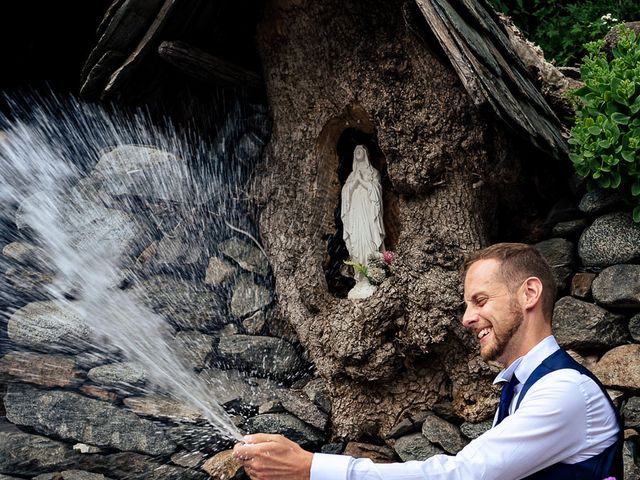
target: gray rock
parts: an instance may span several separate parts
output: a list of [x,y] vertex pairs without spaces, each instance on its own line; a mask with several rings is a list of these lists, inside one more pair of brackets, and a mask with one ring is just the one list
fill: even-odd
[[167,276],[159,275],[144,281],[131,290],[148,307],[168,319],[182,328],[200,330],[204,332],[213,330],[227,323],[229,319],[226,312],[226,303],[219,294],[197,283],[186,280],[178,280]]
[[220,252],[237,262],[240,267],[249,272],[255,273],[259,275],[266,275],[269,270],[269,264],[268,260],[261,251],[255,246],[237,238],[230,238],[222,243],[219,247]]
[[271,414],[258,415],[249,419],[247,423],[248,430],[252,433],[262,432],[265,433],[280,434],[303,446],[318,445],[324,441],[324,434],[293,416],[285,413],[275,413]]
[[33,476],[48,471],[65,469],[75,465],[81,455],[73,451],[70,445],[41,436],[19,432],[6,432],[0,431],[0,471],[10,475]]
[[640,314],[636,314],[630,319],[629,324],[629,329],[632,339],[636,342],[640,342]]
[[50,287],[55,277],[54,273],[40,271],[29,267],[20,265],[10,267],[3,273],[7,282],[17,293],[29,299],[44,300],[52,298]]
[[189,422],[193,423],[206,420],[202,411],[193,406],[183,403],[173,398],[153,394],[134,397],[128,397],[123,400],[124,405],[131,411],[140,416],[151,417],[155,419],[168,420],[178,422]]
[[205,368],[208,363],[207,361],[213,351],[213,342],[215,337],[194,331],[192,332],[178,332],[175,337],[176,352],[181,359],[185,360],[187,364],[194,368],[199,370]]
[[261,311],[257,311],[252,315],[241,322],[248,335],[259,335],[263,334],[266,330],[266,323],[267,325],[265,314]]
[[623,447],[623,462],[624,478],[629,479],[636,479],[640,478],[640,466],[638,465],[638,461],[637,450],[634,441],[625,441]]
[[46,435],[53,435],[67,440],[122,450],[137,451],[154,455],[166,455],[172,453],[176,447],[154,423],[140,418],[132,413],[118,408],[109,403],[85,397],[72,392],[54,391],[44,391],[22,385],[9,385],[5,400],[5,404],[7,419],[15,424],[28,426]]
[[432,415],[432,412],[419,412],[419,413],[403,420],[393,426],[385,438],[395,438],[397,439],[403,436],[417,432],[421,432],[424,421],[427,416]]
[[21,205],[17,215],[18,228],[32,230],[50,236],[58,242],[64,238],[64,243],[56,243],[56,248],[68,255],[72,252],[76,255],[92,259],[91,262],[95,267],[98,262],[108,262],[117,266],[135,258],[150,242],[152,238],[149,224],[134,215],[121,210],[108,208],[77,191],[73,191],[67,195],[57,198],[52,198],[50,193],[41,192],[26,199]]
[[92,337],[91,329],[85,321],[77,316],[70,303],[58,301],[44,301],[42,302],[33,302],[16,311],[9,319],[7,330],[9,338],[15,343],[32,349],[46,352],[53,351],[84,351],[90,346],[87,340]]
[[423,461],[435,455],[442,454],[446,452],[429,441],[420,433],[414,433],[398,438],[394,446],[394,449],[403,462],[415,460]]
[[570,297],[564,297],[556,302],[553,315],[554,333],[560,345],[565,348],[572,349],[590,349],[611,348],[626,343],[628,336],[626,321],[624,316],[611,313],[599,306]]
[[23,242],[13,242],[3,247],[2,254],[7,258],[18,263],[31,266],[40,271],[52,272],[54,271],[52,262],[48,254],[42,248],[32,244]]
[[292,346],[287,342],[278,338],[263,336],[233,335],[221,337],[218,347],[220,358],[232,366],[259,376],[270,376],[282,378],[295,372],[301,364],[301,360]]
[[628,428],[640,429],[640,397],[630,397],[625,403],[623,409],[623,413],[625,421],[625,427]]
[[434,415],[430,415],[426,417],[422,427],[422,435],[431,442],[442,447],[447,452],[451,454],[457,454],[468,442],[460,432],[458,427]]
[[206,271],[204,284],[218,286],[226,283],[233,279],[236,273],[236,269],[234,267],[224,260],[216,257],[210,257]]
[[113,363],[92,368],[87,375],[89,379],[98,384],[108,386],[121,386],[140,385],[145,383],[146,375],[143,369],[139,364],[132,362],[121,362],[117,363]]
[[489,430],[492,426],[492,420],[488,420],[478,423],[474,423],[464,422],[460,427],[460,432],[468,438],[472,440],[477,438],[484,433]]
[[160,461],[148,456],[130,452],[124,452],[108,455],[91,455],[83,456],[79,465],[82,469],[102,471],[107,475],[117,479],[138,480],[206,480],[210,477],[202,472],[195,470],[164,464]]
[[206,260],[206,254],[205,249],[206,241],[203,237],[204,233],[200,230],[195,231],[196,226],[189,226],[190,228],[180,228],[176,231],[165,234],[161,240],[157,243],[155,255],[151,258],[151,264],[157,266],[171,266],[176,267],[184,265],[195,265],[204,264]]
[[253,313],[268,305],[271,301],[271,293],[266,287],[254,283],[250,277],[240,277],[234,287],[231,302],[231,311],[235,317],[241,318]]
[[321,378],[315,378],[304,384],[306,385],[302,388],[307,395],[319,408],[325,412],[330,413],[331,411],[331,403],[327,395],[325,385]]
[[275,382],[265,379],[246,377],[236,370],[222,370],[214,368],[209,368],[202,371],[198,377],[200,381],[206,383],[216,401],[222,405],[228,405],[234,403],[256,407],[270,401],[278,400],[276,393],[277,385]]
[[319,409],[304,392],[292,389],[278,389],[276,393],[281,403],[285,410],[312,426],[320,430],[325,430],[328,424],[329,418],[327,414]]
[[168,434],[170,439],[183,449],[191,451],[219,451],[227,449],[233,446],[237,441],[231,433],[219,429],[208,423],[190,424],[180,424],[176,426],[168,428]]
[[632,263],[640,260],[640,225],[634,223],[630,213],[621,212],[604,215],[596,219],[591,226],[586,229],[580,238],[578,250],[583,265],[593,267],[604,267],[617,264]]
[[101,474],[93,473],[81,470],[66,470],[61,472],[57,472],[54,474],[45,474],[39,475],[32,480],[110,480],[110,477],[106,477]]
[[90,176],[100,180],[105,190],[112,196],[128,195],[147,199],[171,201],[181,203],[191,203],[196,200],[186,161],[172,154],[155,148],[138,145],[121,145],[104,152],[96,164]]
[[606,306],[615,307],[628,307],[635,308],[640,307],[640,265],[614,265],[603,270],[594,280],[592,286],[592,292],[594,300],[598,303]]
[[622,204],[624,198],[621,192],[617,190],[599,189],[595,189],[595,190],[585,193],[581,200],[578,207],[580,211],[590,214],[596,214],[604,212]]
[[572,242],[562,238],[553,238],[533,245],[545,258],[551,267],[554,278],[556,282],[556,286],[559,291],[563,291],[567,287],[568,281],[574,269],[575,260],[574,259],[574,246]]
[[588,225],[588,220],[584,219],[579,219],[577,220],[573,220],[557,223],[552,229],[552,234],[554,237],[569,238],[577,237]]

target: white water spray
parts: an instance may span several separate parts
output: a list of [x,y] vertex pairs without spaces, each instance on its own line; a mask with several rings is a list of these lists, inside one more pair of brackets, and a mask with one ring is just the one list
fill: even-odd
[[[234,215],[230,199],[237,195],[233,169],[222,168],[225,139],[219,139],[212,150],[188,134],[179,134],[167,124],[159,131],[144,115],[114,116],[97,107],[74,102],[38,98],[39,107],[32,110],[26,119],[4,120],[0,146],[0,212],[5,219],[17,216],[18,226],[31,243],[44,249],[56,278],[47,288],[48,295],[88,325],[93,333],[91,337],[74,341],[87,342],[92,350],[120,351],[127,359],[139,363],[151,384],[198,411],[223,435],[238,439],[242,436],[222,407],[215,402],[215,388],[224,388],[224,381],[204,385],[176,352],[166,333],[169,329],[166,319],[144,306],[143,302],[123,286],[135,279],[136,257],[157,238],[158,232],[186,221],[191,225],[206,227],[202,212],[215,212],[208,221],[244,226],[245,219]],[[169,225],[140,213],[139,204],[168,205],[185,217]],[[105,163],[96,165],[102,152],[118,147]],[[192,164],[207,165],[192,176]],[[129,145],[148,146],[134,149]]]

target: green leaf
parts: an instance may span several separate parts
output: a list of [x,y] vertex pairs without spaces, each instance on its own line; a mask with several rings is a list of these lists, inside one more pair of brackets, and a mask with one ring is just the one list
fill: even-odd
[[625,151],[624,149],[621,153],[622,156],[624,160],[631,163],[632,161],[633,163],[635,159],[635,155],[634,152],[630,151]]
[[590,133],[593,135],[599,135],[602,131],[603,130],[599,127],[597,126],[593,126],[588,128],[589,133]]
[[631,188],[631,192],[633,196],[637,196],[640,195],[640,179],[638,179],[632,184]]
[[611,188],[614,188],[612,189],[618,188],[621,182],[621,176],[619,172],[615,171],[613,171],[611,175],[612,175],[611,184]]
[[618,112],[615,112],[611,114],[611,119],[618,124],[625,125],[629,124],[629,117],[623,114]]
[[634,222],[636,223],[640,223],[640,206],[636,206],[633,210],[633,214],[632,214]]

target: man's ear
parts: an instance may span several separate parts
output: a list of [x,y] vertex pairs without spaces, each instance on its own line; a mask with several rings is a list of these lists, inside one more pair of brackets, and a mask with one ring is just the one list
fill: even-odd
[[540,279],[536,277],[528,277],[523,283],[521,288],[522,288],[523,307],[527,310],[529,310],[537,306],[537,305],[541,305],[541,301],[543,289],[542,283]]

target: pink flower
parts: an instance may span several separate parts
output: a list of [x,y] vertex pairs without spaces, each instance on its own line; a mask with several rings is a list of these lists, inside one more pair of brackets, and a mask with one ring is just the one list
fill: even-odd
[[383,254],[383,256],[385,263],[390,264],[391,264],[394,258],[395,254],[394,252],[390,251],[384,251]]
[[608,477],[604,479],[602,480],[616,480],[616,478],[614,477]]

